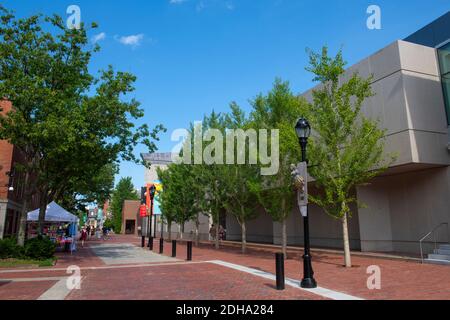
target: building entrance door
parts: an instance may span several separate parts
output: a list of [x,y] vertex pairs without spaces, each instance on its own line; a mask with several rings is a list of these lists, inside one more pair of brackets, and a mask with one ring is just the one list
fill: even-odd
[[125,233],[128,234],[135,234],[136,221],[134,220],[126,220],[126,228]]

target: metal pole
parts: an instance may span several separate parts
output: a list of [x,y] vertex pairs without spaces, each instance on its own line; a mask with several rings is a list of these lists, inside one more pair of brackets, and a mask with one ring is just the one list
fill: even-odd
[[177,242],[176,240],[172,240],[172,257],[174,257],[175,259],[176,255],[176,250]]
[[192,261],[192,241],[188,241],[187,244],[187,261]]
[[[301,284],[301,288],[316,288],[317,284],[314,278],[314,272],[312,266],[310,251],[310,247],[309,224],[309,218],[308,205],[306,208],[307,211],[306,216],[303,217],[304,227],[304,249],[303,262],[304,266],[303,267],[304,275]],[[303,138],[300,138],[300,143],[302,151],[302,162],[308,163],[306,152],[307,139]]]
[[[157,218],[155,214],[154,216],[154,232],[153,230],[154,234],[154,238],[157,238],[156,235],[157,222]],[[153,204],[153,201],[152,202]]]
[[151,220],[153,216],[153,199],[151,199],[151,205],[150,214],[148,218],[148,229],[149,235],[148,233],[149,239],[149,250],[152,251],[153,249],[153,240],[151,226]]
[[285,288],[285,282],[284,263],[284,254],[282,253],[276,253],[276,284],[277,290],[284,290]]
[[162,254],[163,254],[164,250],[164,242],[163,238],[160,238],[160,246],[159,253]]

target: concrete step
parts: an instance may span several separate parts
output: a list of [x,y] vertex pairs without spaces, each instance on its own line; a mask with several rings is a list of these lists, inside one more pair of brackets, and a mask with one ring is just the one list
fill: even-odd
[[449,255],[450,255],[450,250],[444,249],[435,249],[434,252],[434,254]]
[[450,244],[446,244],[442,245],[439,245],[439,249],[448,250],[450,251]]
[[450,263],[450,255],[438,254],[429,254],[428,257],[429,259],[440,260],[448,260]]
[[446,260],[430,259],[426,259],[425,258],[424,263],[430,264],[443,265],[450,265],[450,261]]

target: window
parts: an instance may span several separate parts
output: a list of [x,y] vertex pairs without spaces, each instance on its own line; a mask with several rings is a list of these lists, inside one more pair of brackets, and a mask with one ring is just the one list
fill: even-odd
[[446,108],[447,120],[448,125],[450,126],[450,42],[438,49],[438,54],[440,67],[442,84]]

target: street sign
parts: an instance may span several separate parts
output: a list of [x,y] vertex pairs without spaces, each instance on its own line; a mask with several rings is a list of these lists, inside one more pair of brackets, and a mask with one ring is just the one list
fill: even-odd
[[296,167],[295,172],[295,185],[297,189],[297,197],[299,208],[306,207],[308,204],[308,181],[307,168],[307,164],[306,162],[302,162]]

